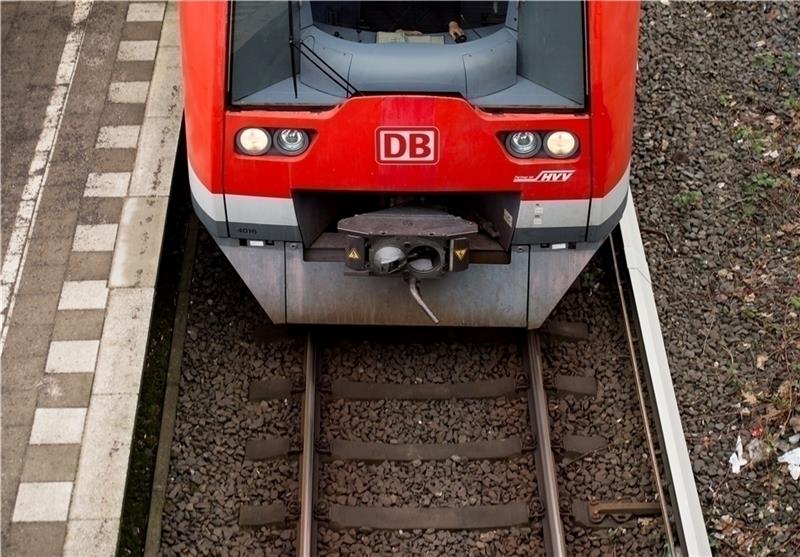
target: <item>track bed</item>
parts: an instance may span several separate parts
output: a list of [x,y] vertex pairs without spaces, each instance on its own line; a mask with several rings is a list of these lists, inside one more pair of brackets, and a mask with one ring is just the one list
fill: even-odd
[[[573,516],[575,501],[626,501],[653,505],[656,494],[619,308],[602,259],[595,260],[565,298],[550,323],[555,335],[529,336],[519,331],[488,331],[355,328],[311,331],[263,327],[261,313],[203,234],[194,283],[161,541],[162,554],[291,555],[313,550],[322,555],[409,554],[440,555],[523,555],[558,554],[559,543],[568,554],[662,554],[665,543],[663,522],[657,507],[640,518],[628,515],[605,518],[601,528],[589,527]],[[589,334],[579,342],[558,340],[563,320],[582,322]],[[576,394],[587,382],[563,383],[569,376],[594,380],[595,392]],[[536,434],[542,422],[546,437]]]

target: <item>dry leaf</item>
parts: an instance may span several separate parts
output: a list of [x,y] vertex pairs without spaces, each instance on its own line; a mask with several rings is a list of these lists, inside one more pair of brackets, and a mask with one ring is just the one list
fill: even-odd
[[765,365],[769,358],[768,355],[761,353],[763,354],[758,354],[756,358],[756,367],[761,370],[765,369]]
[[764,418],[766,422],[771,422],[773,419],[782,415],[782,412],[773,405],[769,404],[765,410]]
[[758,403],[758,399],[757,398],[753,393],[744,391],[743,390],[742,395],[743,399],[746,404],[753,406],[757,404]]
[[782,383],[778,388],[777,393],[780,398],[787,401],[791,399],[792,392],[793,388],[793,383],[790,379]]

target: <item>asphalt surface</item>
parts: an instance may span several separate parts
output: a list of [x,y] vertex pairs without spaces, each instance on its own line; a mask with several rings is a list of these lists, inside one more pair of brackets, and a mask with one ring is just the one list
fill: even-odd
[[0,175],[2,182],[2,205],[0,230],[2,237],[1,257],[5,254],[21,195],[26,183],[33,154],[44,122],[45,114],[53,89],[57,70],[73,11],[73,2],[1,2],[0,7],[2,49],[0,77],[0,112],[2,161]]

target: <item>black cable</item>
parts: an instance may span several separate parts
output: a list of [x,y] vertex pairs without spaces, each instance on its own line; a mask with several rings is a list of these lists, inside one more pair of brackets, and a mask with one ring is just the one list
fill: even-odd
[[[352,89],[352,95],[364,95],[356,87],[340,74],[315,52],[302,42],[298,43],[293,43],[292,46],[303,56],[332,81],[344,90],[349,97]],[[312,54],[319,62],[315,61],[308,53]],[[329,71],[322,67],[320,63],[324,65]],[[304,51],[303,46],[308,52]]]
[[294,43],[294,34],[293,15],[292,2],[289,0],[287,3],[289,12],[288,13],[290,30],[289,31],[290,61],[292,74],[294,93],[296,100],[298,97],[298,92],[296,72],[295,55],[293,51]]

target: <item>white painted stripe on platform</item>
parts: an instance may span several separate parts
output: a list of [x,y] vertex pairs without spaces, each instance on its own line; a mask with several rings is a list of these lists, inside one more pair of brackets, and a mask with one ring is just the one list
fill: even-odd
[[76,228],[72,249],[77,252],[82,252],[113,251],[116,239],[118,224],[98,224],[82,225],[78,224]]
[[112,82],[109,87],[107,98],[111,103],[128,104],[142,104],[146,103],[150,81],[130,81],[128,82]]
[[94,373],[100,342],[96,340],[68,340],[66,341],[51,341],[49,349],[45,369],[45,373]]
[[[182,113],[177,57],[177,27],[174,23],[175,2],[168,2],[165,12],[172,23],[163,25],[160,40],[148,45],[120,45],[120,59],[125,60],[129,56],[155,55],[155,65],[147,100],[144,122],[137,136],[137,152],[133,171],[128,175],[97,175],[91,184],[87,181],[86,195],[119,195],[126,198],[117,234],[108,286],[108,302],[96,365],[92,394],[89,402],[63,551],[64,555],[115,556],[143,363],[154,297],[154,286],[164,230],[171,174],[174,162]],[[156,172],[152,164],[157,161],[161,168]]]
[[158,41],[154,40],[131,40],[127,41],[121,41],[119,44],[117,59],[121,61],[150,61],[154,60],[157,51]]
[[118,126],[104,126],[100,128],[95,147],[97,149],[135,149],[137,145],[141,126],[137,125],[120,125]]
[[73,484],[72,482],[22,482],[19,486],[13,515],[12,522],[64,522],[67,518]]
[[107,281],[103,280],[86,280],[82,281],[64,281],[59,299],[58,310],[64,310],[101,309],[105,309],[108,297],[108,290]]
[[136,2],[129,4],[126,20],[130,22],[156,22],[162,20],[165,12],[165,2]]
[[53,148],[63,120],[64,108],[68,99],[85,34],[85,24],[92,6],[92,0],[75,0],[71,22],[71,28],[67,35],[56,75],[56,79],[34,156],[29,168],[28,179],[24,188],[0,274],[0,354],[3,351],[8,333],[8,328],[26,259],[30,242],[30,236],[33,230],[41,201],[42,191],[48,177]]
[[86,414],[86,408],[36,408],[29,441],[30,445],[63,444],[77,444],[81,442]]
[[86,197],[126,197],[131,174],[130,172],[110,172],[108,173],[90,173],[87,178],[83,195]]
[[676,517],[683,554],[695,557],[703,557],[712,555],[680,416],[651,283],[650,275],[632,197],[628,195],[626,207],[620,222],[624,251],[636,308],[636,315],[641,332],[641,342],[644,350],[655,407],[661,421],[663,449],[671,481],[670,487],[674,505],[677,509]]

